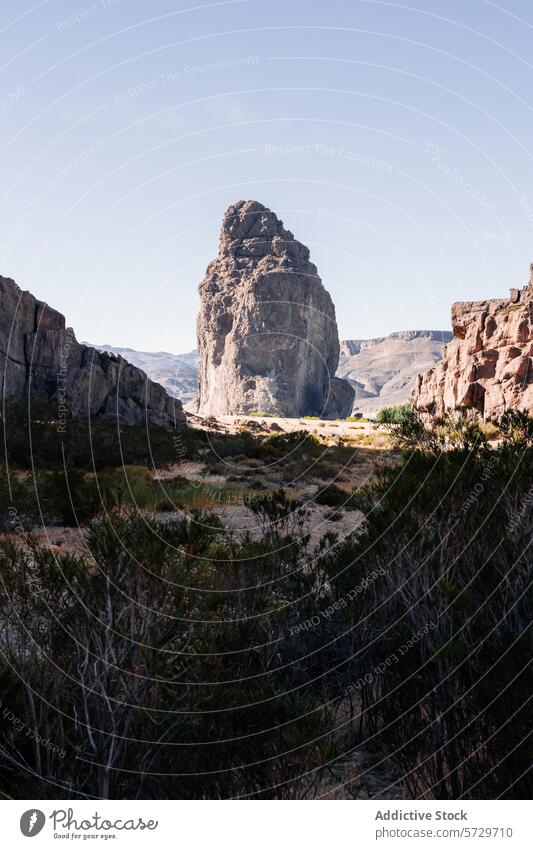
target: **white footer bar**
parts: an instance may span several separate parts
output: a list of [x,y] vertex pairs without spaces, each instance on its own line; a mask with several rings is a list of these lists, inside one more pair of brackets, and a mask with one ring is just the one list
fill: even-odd
[[284,801],[3,801],[1,844],[7,847],[27,845],[38,847],[68,845],[170,847],[229,849],[286,849],[301,847],[308,849],[366,849],[370,847],[471,847],[491,845],[512,849],[530,849],[533,845],[533,832],[528,801],[422,802],[384,801],[306,801],[301,803]]

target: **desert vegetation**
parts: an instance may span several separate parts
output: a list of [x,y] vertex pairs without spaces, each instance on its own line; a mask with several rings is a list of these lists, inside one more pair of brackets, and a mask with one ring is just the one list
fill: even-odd
[[[52,412],[43,407],[29,424],[23,410],[10,407],[5,418],[7,463],[0,478],[1,513],[5,532],[0,543],[1,605],[0,791],[23,798],[315,798],[323,796],[439,799],[531,796],[531,577],[533,422],[525,413],[508,413],[497,423],[498,439],[492,442],[474,414],[459,410],[440,418],[429,430],[422,414],[414,413],[389,426],[396,448],[375,455],[373,475],[358,483],[352,473],[366,447],[327,443],[305,431],[257,435],[245,429],[233,434],[131,428],[70,422],[65,440],[54,429]],[[83,526],[83,546],[77,551],[55,551],[38,540],[33,531],[42,520]],[[229,531],[216,508],[234,496],[255,519],[256,533]],[[326,530],[317,541],[308,532],[309,513],[317,509],[349,517],[352,532]],[[177,473],[186,462],[201,470],[193,480]],[[155,459],[168,478],[153,474]]]
[[407,403],[391,407],[384,407],[377,412],[376,419],[377,421],[383,424],[401,424],[410,419],[413,416],[411,404]]

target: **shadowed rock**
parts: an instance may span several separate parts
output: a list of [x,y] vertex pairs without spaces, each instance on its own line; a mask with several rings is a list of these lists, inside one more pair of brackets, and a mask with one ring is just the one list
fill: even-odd
[[186,421],[180,401],[169,396],[161,386],[149,380],[143,372],[119,356],[102,352],[77,342],[71,329],[65,327],[65,317],[26,291],[22,291],[12,279],[0,277],[0,365],[3,395],[19,397],[36,392],[41,392],[61,404],[65,411],[75,416],[94,419],[115,418],[126,425],[147,422],[172,428]]

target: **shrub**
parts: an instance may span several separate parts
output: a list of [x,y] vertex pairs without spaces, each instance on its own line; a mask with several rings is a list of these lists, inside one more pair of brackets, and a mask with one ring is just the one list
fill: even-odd
[[303,798],[316,793],[326,763],[338,754],[334,746],[335,713],[308,682],[295,640],[287,653],[286,629],[292,603],[311,592],[313,578],[295,567],[299,552],[248,540],[242,544],[218,542],[212,516],[198,515],[193,519],[160,524],[135,515],[93,523],[87,542],[95,561],[69,556],[58,557],[43,548],[0,543],[0,565],[6,602],[0,609],[2,702],[28,727],[43,729],[56,749],[39,747],[3,714],[0,718],[0,736],[5,768],[0,771],[0,790],[18,798],[227,798],[250,795],[268,798]]
[[406,403],[393,407],[386,407],[379,410],[376,417],[376,421],[383,424],[396,425],[402,424],[411,420],[413,415],[412,404]]
[[89,422],[85,419],[68,418],[64,434],[57,431],[57,407],[37,393],[32,393],[29,414],[27,401],[7,399],[2,417],[7,455],[10,465],[24,469],[61,467],[65,465],[90,470],[121,466],[125,464],[136,464],[149,466],[169,464],[181,459],[197,457],[199,448],[207,442],[208,436],[204,431],[190,430],[171,431],[165,428],[151,425],[148,430],[145,424],[132,426],[124,425],[117,426],[116,420]]
[[413,451],[398,467],[379,470],[377,483],[359,492],[359,505],[367,517],[361,533],[326,554],[320,562],[332,590],[331,609],[338,605],[321,639],[335,642],[329,661],[328,688],[349,697],[372,747],[397,764],[411,798],[530,798],[533,786],[529,770],[531,717],[524,694],[533,691],[533,668],[524,660],[530,640],[533,564],[528,552],[533,531],[533,501],[530,482],[533,476],[533,450],[511,440],[491,450],[483,441],[472,444],[468,423],[452,435],[460,447],[451,447],[446,434],[447,450],[433,451],[434,445]]
[[525,411],[513,409],[505,411],[497,423],[500,429],[507,441],[530,446],[533,444],[533,418]]
[[341,488],[334,484],[330,484],[318,490],[320,491],[315,495],[314,500],[317,504],[325,505],[333,507],[342,506],[349,500],[349,494],[342,490]]
[[15,526],[31,523],[36,514],[36,505],[28,486],[27,481],[19,476],[16,471],[9,470],[4,466],[0,466],[0,531],[12,531]]
[[245,499],[245,503],[257,518],[263,533],[267,536],[280,535],[286,532],[290,524],[301,527],[305,513],[300,502],[289,498],[285,490],[279,489],[273,492],[261,493]]

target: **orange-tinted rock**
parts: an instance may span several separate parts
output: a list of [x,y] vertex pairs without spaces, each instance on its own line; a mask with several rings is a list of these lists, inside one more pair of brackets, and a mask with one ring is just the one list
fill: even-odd
[[512,289],[510,299],[497,299],[478,302],[460,302],[452,305],[452,325],[454,338],[445,348],[443,359],[432,369],[420,376],[413,394],[415,407],[422,410],[431,406],[438,415],[461,405],[476,408],[486,418],[499,417],[506,409],[513,408],[533,411],[533,366],[532,362],[533,288],[533,264],[529,284],[521,289]]

